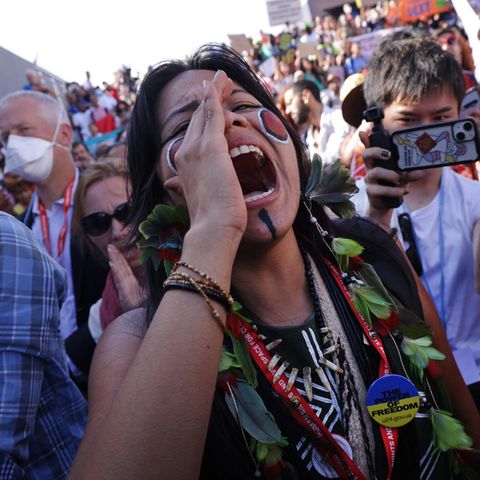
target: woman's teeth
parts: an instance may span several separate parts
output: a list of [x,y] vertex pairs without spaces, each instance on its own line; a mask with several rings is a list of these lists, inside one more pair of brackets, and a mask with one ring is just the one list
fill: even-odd
[[240,155],[252,152],[256,154],[257,158],[264,158],[264,155],[262,151],[261,151],[259,147],[252,145],[242,145],[238,147],[235,147],[229,150],[229,153],[232,159],[235,158]]
[[259,200],[268,196],[276,189],[272,187],[267,190],[268,191],[257,193],[259,192],[254,192],[244,195],[245,202],[248,203]]
[[[268,160],[261,149],[257,146],[244,144],[229,150],[229,153],[234,163],[237,175],[244,191],[244,199],[247,204],[267,197],[273,193],[275,189],[274,173],[270,171],[271,169],[265,169]],[[243,154],[245,157],[239,159]]]

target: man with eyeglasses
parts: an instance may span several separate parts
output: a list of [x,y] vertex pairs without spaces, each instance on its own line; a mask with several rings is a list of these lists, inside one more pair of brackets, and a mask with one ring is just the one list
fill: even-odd
[[[368,172],[362,189],[362,196],[356,198],[357,210],[387,227],[396,227],[410,261],[419,274],[427,291],[434,302],[463,377],[480,409],[480,184],[457,174],[449,167],[424,169],[406,173],[381,167],[381,163],[391,157],[391,151],[377,147],[369,147],[369,136],[363,133],[362,140],[367,147],[363,155]],[[458,118],[465,87],[461,68],[454,58],[431,40],[423,38],[386,41],[379,46],[370,60],[364,88],[364,94],[368,107],[383,107],[383,127],[389,132]],[[386,204],[386,197],[402,199],[403,203],[394,209]]]
[[35,184],[36,188],[29,206],[22,219],[46,250],[67,271],[67,295],[61,311],[60,332],[66,342],[67,352],[71,361],[72,372],[79,378],[88,372],[90,355],[95,343],[89,343],[87,321],[89,308],[100,297],[106,276],[106,271],[87,251],[71,230],[75,195],[79,177],[71,152],[72,129],[65,111],[56,100],[47,95],[37,92],[18,91],[8,95],[0,100],[0,130],[6,153],[5,171],[15,173]]

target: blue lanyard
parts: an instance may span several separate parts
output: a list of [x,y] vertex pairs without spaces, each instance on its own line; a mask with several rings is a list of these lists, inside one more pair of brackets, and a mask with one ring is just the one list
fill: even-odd
[[[442,177],[440,181],[439,202],[438,238],[439,240],[439,256],[440,278],[440,304],[437,309],[444,329],[446,330],[446,319],[445,296],[445,272],[444,268],[445,264],[445,241],[443,225],[444,215],[444,183]],[[431,298],[433,299],[432,291],[426,278],[424,269],[424,273],[421,278]],[[422,257],[420,247],[414,228],[412,228],[412,234],[416,245],[420,255],[420,260]],[[404,207],[408,213],[412,213],[404,201]]]

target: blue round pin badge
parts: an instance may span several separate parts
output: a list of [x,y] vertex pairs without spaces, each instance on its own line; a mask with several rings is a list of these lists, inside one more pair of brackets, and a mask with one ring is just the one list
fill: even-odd
[[367,392],[366,399],[366,403],[368,411],[371,417],[380,424],[389,427],[400,427],[410,422],[415,416],[420,406],[420,400],[418,391],[413,383],[405,377],[395,374],[389,374],[381,377],[372,383]]

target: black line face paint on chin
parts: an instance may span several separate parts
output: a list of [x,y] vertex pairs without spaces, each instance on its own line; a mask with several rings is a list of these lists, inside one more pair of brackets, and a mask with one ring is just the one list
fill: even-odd
[[272,236],[272,239],[276,240],[276,230],[270,217],[268,211],[264,208],[262,208],[259,212],[259,217],[265,224],[269,230]]

